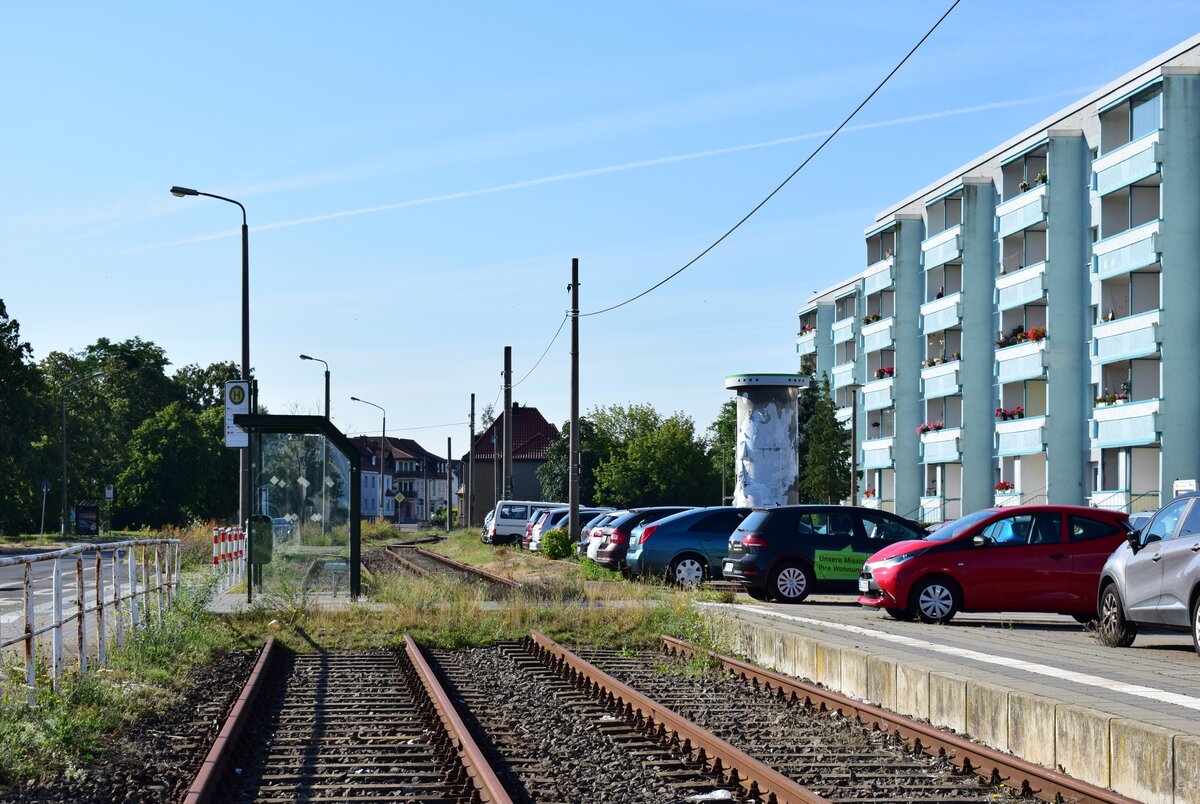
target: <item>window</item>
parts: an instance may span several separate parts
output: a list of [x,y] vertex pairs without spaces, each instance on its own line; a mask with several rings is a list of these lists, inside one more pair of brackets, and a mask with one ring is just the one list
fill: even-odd
[[746,511],[722,511],[702,518],[690,527],[688,531],[732,534],[738,527],[746,516]]
[[898,521],[877,513],[860,512],[864,530],[868,539],[876,540],[893,541],[923,538],[925,534]]
[[1029,544],[1030,545],[1058,543],[1061,539],[1060,514],[1045,513],[1034,515],[1022,515],[1004,518],[992,523],[980,533],[990,543],[1001,545]]
[[816,512],[814,513],[802,513],[798,519],[798,532],[802,535],[829,535],[848,537],[852,536],[854,529],[853,521],[850,515],[845,513],[834,513]]
[[1152,133],[1161,127],[1162,107],[1161,102],[1162,98],[1161,93],[1156,92],[1150,96],[1131,101],[1131,116],[1130,131],[1131,141]]
[[1111,524],[1086,517],[1076,516],[1070,516],[1071,529],[1070,536],[1070,542],[1077,542],[1088,541],[1114,535],[1119,532],[1117,528]]
[[1195,535],[1200,534],[1200,505],[1193,505],[1178,532],[1175,538],[1182,538]]
[[1147,528],[1143,532],[1141,544],[1145,545],[1169,538],[1173,535],[1179,520],[1190,501],[1186,499],[1174,501],[1159,512]]
[[528,507],[524,505],[502,505],[500,513],[500,518],[505,519],[527,519],[529,515]]

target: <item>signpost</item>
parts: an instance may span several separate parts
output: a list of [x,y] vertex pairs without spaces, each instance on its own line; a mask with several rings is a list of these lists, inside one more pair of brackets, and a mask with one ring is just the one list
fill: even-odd
[[250,414],[250,402],[249,381],[226,381],[225,388],[225,443],[228,448],[248,448],[249,444],[248,434],[233,422],[234,414]]
[[50,480],[42,480],[42,485],[43,499],[40,532],[43,536],[45,532],[44,528],[45,512],[47,494],[51,486]]

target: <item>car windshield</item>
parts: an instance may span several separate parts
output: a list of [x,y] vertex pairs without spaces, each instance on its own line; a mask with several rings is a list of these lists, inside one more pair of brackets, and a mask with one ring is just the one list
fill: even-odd
[[755,510],[748,515],[737,529],[737,531],[745,531],[747,532],[760,530],[766,523],[770,515],[770,512],[761,510]]
[[986,509],[968,515],[942,527],[925,537],[925,541],[945,542],[957,537],[970,528],[994,514],[994,510]]

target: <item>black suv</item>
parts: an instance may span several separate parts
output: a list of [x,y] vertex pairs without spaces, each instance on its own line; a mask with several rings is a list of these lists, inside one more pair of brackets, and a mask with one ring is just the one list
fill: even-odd
[[928,533],[914,522],[889,513],[871,509],[841,506],[800,505],[754,510],[730,537],[727,555],[722,564],[722,573],[725,579],[739,582],[751,597],[761,600],[773,599],[787,603],[800,603],[814,590],[854,592],[863,563],[884,545],[898,541],[923,538]]

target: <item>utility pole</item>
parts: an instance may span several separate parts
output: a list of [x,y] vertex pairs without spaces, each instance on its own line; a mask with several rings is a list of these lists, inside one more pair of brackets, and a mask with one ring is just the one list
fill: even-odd
[[579,258],[572,258],[571,299],[571,353],[569,459],[569,509],[568,520],[571,545],[578,544],[580,540],[579,507],[580,503],[579,403]]
[[512,462],[512,441],[514,425],[512,398],[511,367],[512,346],[504,346],[504,403],[503,466],[503,499],[511,500],[513,495]]
[[452,452],[451,437],[447,437],[447,458],[446,471],[447,493],[446,531],[450,532],[452,528],[452,516],[454,509],[453,503],[454,497],[454,490],[452,486]]
[[470,435],[468,461],[468,466],[463,469],[466,477],[466,492],[464,496],[464,505],[466,509],[464,523],[469,529],[473,524],[473,518],[475,494],[475,395],[473,392],[470,397],[471,401],[469,422],[470,430]]

